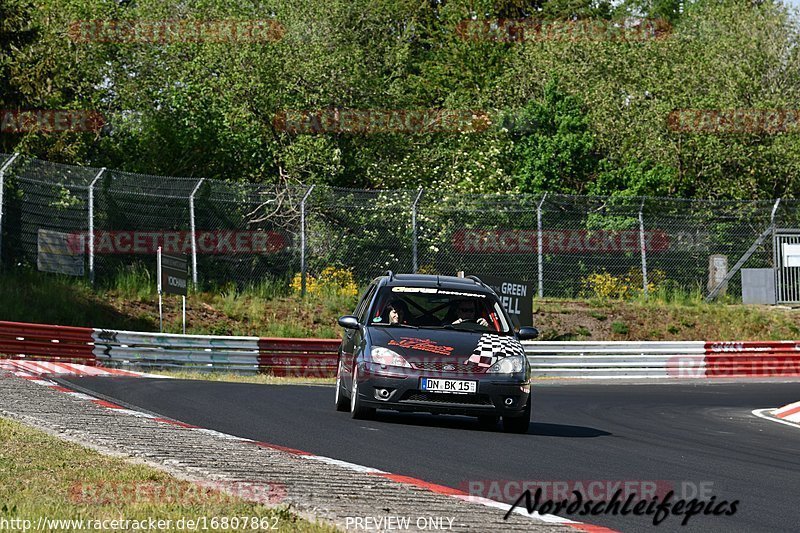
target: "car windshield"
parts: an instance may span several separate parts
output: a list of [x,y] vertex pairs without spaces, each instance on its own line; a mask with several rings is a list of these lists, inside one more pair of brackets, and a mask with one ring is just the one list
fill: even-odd
[[409,287],[398,286],[382,288],[370,314],[369,323],[374,326],[455,329],[468,331],[487,332],[502,334],[511,334],[512,330],[508,320],[498,300],[489,293],[473,292],[454,289],[423,287]]

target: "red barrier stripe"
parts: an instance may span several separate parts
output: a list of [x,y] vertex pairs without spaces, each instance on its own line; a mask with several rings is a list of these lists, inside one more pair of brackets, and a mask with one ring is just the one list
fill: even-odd
[[331,378],[336,376],[336,366],[328,368],[320,368],[318,369],[308,368],[262,367],[259,368],[260,373],[272,375],[276,377],[289,377],[312,378]]
[[25,323],[0,321],[0,335],[9,336],[34,337],[50,339],[58,338],[65,340],[73,340],[79,342],[92,342],[92,337],[93,329],[91,328]]
[[706,376],[711,377],[731,377],[754,376],[764,377],[771,376],[800,376],[800,358],[777,361],[770,357],[766,357],[762,359],[752,359],[743,361],[739,361],[734,364],[727,361],[720,361],[710,357],[706,364]]
[[800,354],[800,342],[794,341],[740,341],[726,342],[719,341],[715,342],[705,342],[705,348],[706,354],[734,353],[759,352],[763,353],[774,352],[787,352]]
[[78,362],[84,364],[95,365],[95,358],[93,348],[92,328],[25,323],[0,321],[0,353],[12,356],[24,356],[29,358],[67,362]]
[[33,341],[23,340],[25,341],[0,339],[0,351],[6,353],[35,354],[52,355],[65,354],[64,356],[74,355],[79,356],[89,357],[93,356],[93,346],[76,344],[72,344],[60,342],[56,343],[52,342]]
[[337,353],[340,341],[335,339],[294,339],[272,338],[260,338],[258,342],[259,351],[263,353],[273,352],[277,351],[282,352],[323,353]]
[[262,338],[258,340],[259,353],[258,360],[260,372],[280,377],[333,377],[338,363],[338,349],[340,341],[333,339],[296,339]]
[[260,355],[258,358],[260,364],[267,365],[283,366],[302,365],[327,366],[331,365],[335,366],[339,358],[328,355],[296,355],[288,356],[283,354],[281,355]]

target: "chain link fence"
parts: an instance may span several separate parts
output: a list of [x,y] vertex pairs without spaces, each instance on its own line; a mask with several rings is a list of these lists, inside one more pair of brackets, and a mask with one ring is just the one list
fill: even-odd
[[[54,234],[61,237],[78,268],[71,273],[94,279],[112,278],[124,269],[143,268],[154,274],[156,248],[188,255],[193,279],[201,288],[231,284],[242,286],[277,280],[288,283],[298,274],[316,276],[328,266],[350,270],[360,284],[389,269],[398,272],[453,274],[460,271],[529,281],[539,297],[587,297],[602,291],[644,293],[668,289],[708,295],[711,256],[724,256],[730,270],[739,262],[745,267],[774,267],[777,255],[773,245],[776,230],[800,227],[797,201],[720,201],[665,198],[572,196],[555,194],[517,194],[465,195],[434,190],[360,190],[322,186],[262,185],[240,182],[142,175],[106,169],[63,165],[0,153],[2,175],[1,253],[3,265],[42,269],[42,251]],[[726,282],[728,293],[736,297],[742,291],[738,272]]]

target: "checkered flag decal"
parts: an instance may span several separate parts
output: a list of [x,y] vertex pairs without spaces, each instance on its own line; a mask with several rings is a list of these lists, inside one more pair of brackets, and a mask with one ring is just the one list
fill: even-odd
[[496,363],[499,359],[510,356],[519,355],[525,355],[524,349],[516,338],[509,336],[501,336],[493,334],[483,334],[479,340],[477,346],[467,361],[477,364],[482,367],[490,367]]

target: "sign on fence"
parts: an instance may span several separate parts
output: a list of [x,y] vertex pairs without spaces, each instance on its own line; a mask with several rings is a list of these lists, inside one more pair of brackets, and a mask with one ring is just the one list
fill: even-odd
[[533,304],[533,288],[528,282],[491,276],[479,275],[480,279],[494,290],[499,297],[503,306],[510,315],[512,319],[520,326],[533,326],[533,320],[532,314]]
[[40,271],[64,274],[75,276],[84,276],[84,255],[82,251],[76,252],[70,248],[69,243],[70,234],[47,230],[39,229],[37,244],[38,249],[37,260],[37,266]]

